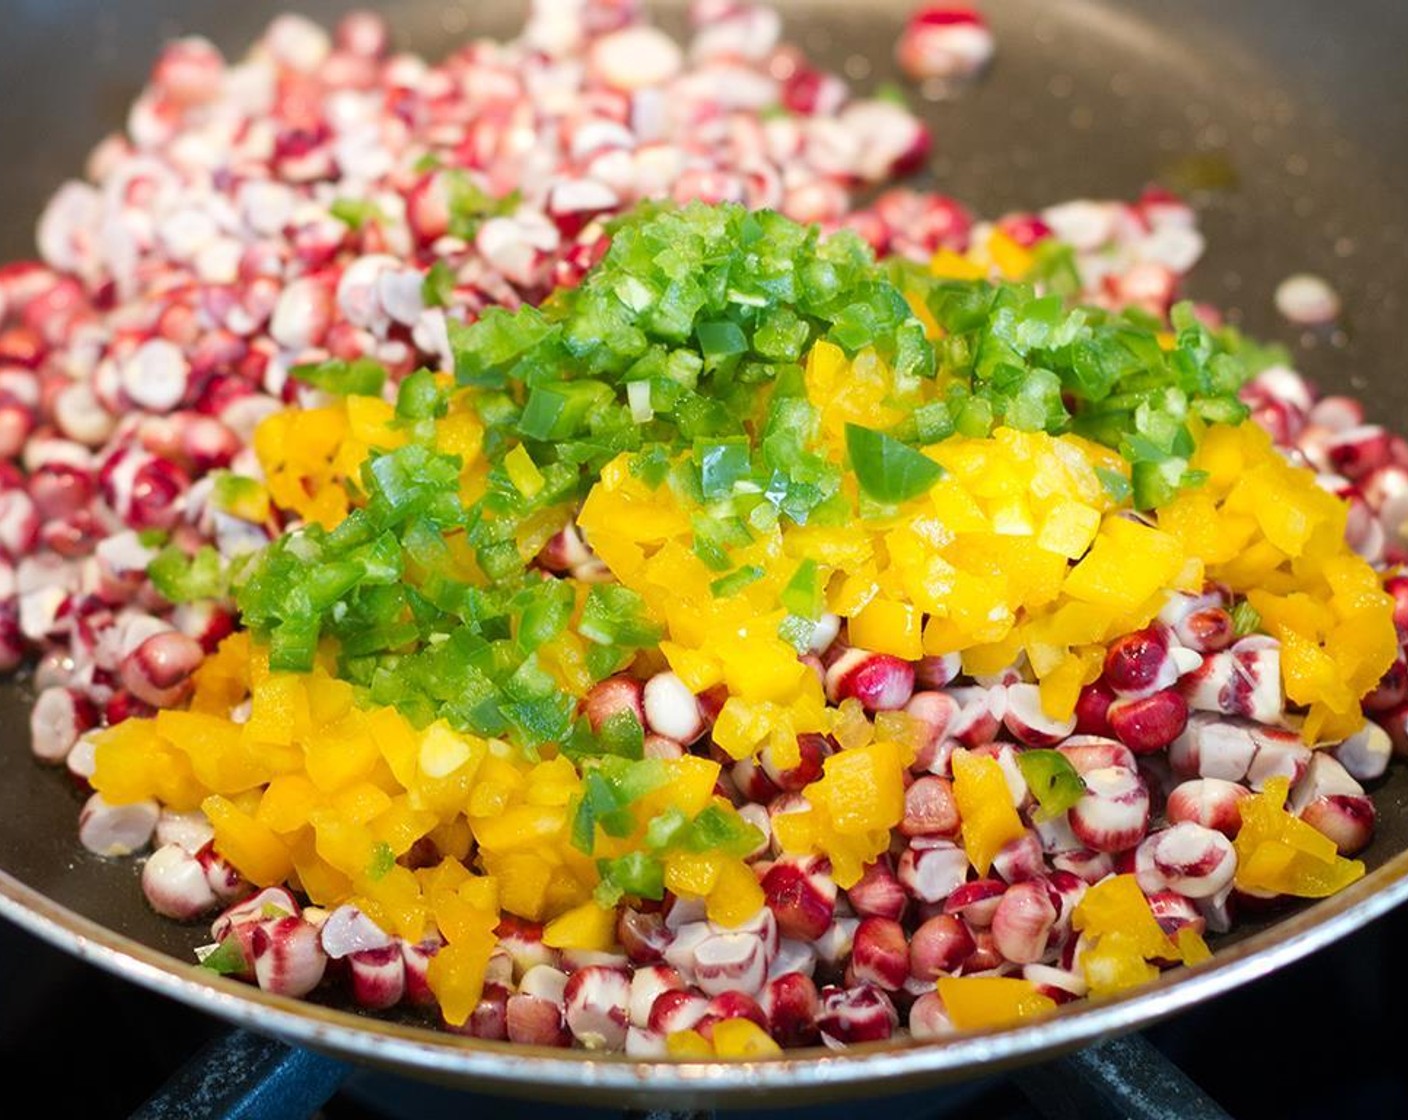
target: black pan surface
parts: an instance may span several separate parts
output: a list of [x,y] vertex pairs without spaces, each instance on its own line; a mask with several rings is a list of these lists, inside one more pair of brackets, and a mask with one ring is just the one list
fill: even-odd
[[[1408,6],[1389,0],[1361,0],[1345,13],[1313,0],[1187,0],[1175,6],[1152,0],[989,0],[985,7],[999,39],[999,58],[987,80],[960,98],[932,102],[915,95],[935,131],[936,148],[927,176],[988,216],[1077,196],[1129,197],[1153,180],[1192,192],[1210,247],[1190,292],[1227,308],[1254,333],[1289,344],[1301,369],[1325,384],[1364,394],[1375,417],[1402,427],[1408,418],[1408,382],[1401,373],[1408,274],[1408,87],[1400,62],[1408,37]],[[1150,989],[1114,1003],[1063,1012],[1045,1025],[941,1046],[897,1046],[749,1067],[655,1067],[554,1054],[504,1050],[271,997],[228,983],[197,980],[184,965],[204,932],[159,920],[142,902],[136,862],[105,861],[84,853],[76,841],[77,796],[60,776],[35,766],[27,749],[27,693],[22,683],[0,687],[0,911],[67,949],[218,1015],[337,1052],[451,1082],[582,1102],[585,1095],[654,1104],[806,1096],[966,1076],[1148,1022],[1289,961],[1368,920],[1408,894],[1408,772],[1397,766],[1376,792],[1381,833],[1367,854],[1372,877],[1345,895],[1254,929],[1203,973],[1168,976]],[[8,34],[0,38],[0,142],[9,157],[0,176],[0,260],[32,255],[33,223],[47,195],[66,177],[80,173],[88,148],[120,122],[162,40],[177,33],[204,33],[232,55],[242,50],[282,4],[209,0],[48,0],[1,4]],[[890,51],[908,2],[804,0],[783,4],[789,37],[866,89],[893,79]],[[475,33],[508,34],[522,21],[519,4],[386,3],[401,46],[436,56]],[[1347,319],[1333,336],[1300,336],[1275,317],[1270,294],[1281,277],[1305,269],[1327,276],[1344,297]],[[303,0],[298,10],[326,22],[354,4]],[[665,5],[662,22],[677,25],[678,14]]]

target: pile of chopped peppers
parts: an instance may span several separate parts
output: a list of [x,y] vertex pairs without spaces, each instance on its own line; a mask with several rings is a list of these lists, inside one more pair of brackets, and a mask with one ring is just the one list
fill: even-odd
[[[901,711],[868,717],[853,700],[833,707],[805,658],[829,615],[846,620],[849,644],[908,661],[957,655],[972,677],[1026,665],[1048,718],[1065,720],[1101,671],[1108,642],[1151,623],[1170,589],[1194,594],[1212,579],[1245,596],[1239,626],[1279,638],[1287,696],[1304,707],[1307,742],[1343,738],[1362,724],[1358,703],[1393,660],[1397,641],[1377,574],[1344,545],[1344,507],[1273,449],[1236,395],[1263,357],[1230,329],[1210,329],[1184,304],[1165,323],[1067,303],[1056,253],[1019,262],[1024,279],[993,279],[941,254],[930,269],[876,260],[859,240],[735,206],[642,207],[613,226],[609,251],[578,287],[452,328],[455,370],[417,372],[394,385],[367,361],[295,371],[322,399],[268,418],[254,438],[263,478],[223,477],[212,499],[226,514],[284,528],[269,546],[239,562],[163,549],[151,576],[172,601],[232,595],[244,626],[200,669],[188,710],[126,721],[101,736],[94,785],[114,803],[148,796],[210,817],[219,850],[255,885],[294,882],[319,907],[354,903],[387,930],[412,941],[440,937],[429,979],[447,1021],[462,1024],[477,1003],[502,914],[545,923],[546,945],[595,952],[614,948],[617,906],[699,898],[712,921],[737,927],[765,905],[751,862],[765,837],[717,787],[724,764],[760,757],[795,766],[800,736],[829,735],[837,747],[799,809],[772,822],[783,852],[826,856],[840,887],[851,888],[890,846],[918,736]],[[1145,981],[1161,962],[1204,958],[1200,937],[1164,935],[1130,875],[1090,889],[1074,918],[1088,945],[1081,963],[1096,994]],[[599,681],[666,670],[716,706],[708,741],[676,760],[643,757],[646,728],[629,710],[593,726],[581,701]],[[1027,832],[996,760],[958,751],[951,765],[965,851],[981,876],[1004,845]],[[1361,875],[1364,867],[1293,835],[1268,802],[1237,846],[1287,894],[1299,878],[1244,847],[1260,836],[1302,862],[1307,895]],[[1055,1006],[1024,980],[945,977],[938,986],[956,1026],[999,1026]],[[1086,791],[1081,776],[1057,751],[1028,749],[1018,761],[1044,820],[1063,816]],[[594,554],[592,570],[549,573],[539,559],[555,537],[579,530]],[[437,856],[430,866],[410,859],[428,839]]]

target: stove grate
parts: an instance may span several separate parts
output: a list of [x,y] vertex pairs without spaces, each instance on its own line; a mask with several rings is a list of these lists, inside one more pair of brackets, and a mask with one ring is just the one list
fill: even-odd
[[[345,1083],[351,1070],[339,1061],[236,1029],[214,1040],[187,1062],[154,1096],[132,1115],[132,1120],[313,1120]],[[1080,1051],[1017,1072],[1010,1077],[1033,1110],[1026,1113],[1048,1120],[1226,1120],[1227,1114],[1159,1050],[1138,1034],[1107,1040]],[[713,1112],[656,1110],[623,1113],[625,1120],[713,1120]],[[925,1094],[927,1120],[942,1120],[944,1094],[932,1091]]]

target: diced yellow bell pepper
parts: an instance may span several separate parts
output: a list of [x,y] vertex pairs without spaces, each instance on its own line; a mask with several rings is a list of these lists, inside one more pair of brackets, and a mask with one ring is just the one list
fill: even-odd
[[1091,994],[1098,996],[1112,994],[1151,982],[1159,976],[1159,969],[1144,958],[1118,934],[1111,934],[1099,939],[1096,944],[1082,950],[1077,961],[1088,984]]
[[543,858],[531,851],[500,853],[485,853],[482,858],[486,869],[500,884],[500,904],[504,911],[535,921],[541,921],[548,917],[549,898],[552,886],[555,868]]
[[1080,558],[1093,542],[1100,525],[1100,511],[1094,507],[1070,500],[1061,500],[1048,510],[1036,539],[1038,547],[1073,560]]
[[331,792],[368,777],[372,774],[381,756],[376,742],[370,735],[359,732],[341,734],[335,729],[311,735],[302,743],[307,774],[320,789]]
[[551,948],[608,951],[615,946],[616,915],[614,910],[602,908],[594,902],[587,902],[561,914],[546,925],[543,932],[543,944]]
[[904,815],[904,767],[899,746],[892,742],[878,742],[833,754],[823,762],[823,778],[805,789],[805,797],[827,809],[832,826],[841,833],[854,835],[874,830],[887,830],[895,826]]
[[670,641],[661,642],[661,648],[672,670],[693,693],[698,694],[723,682],[723,668],[718,659],[706,651],[692,649]]
[[1064,592],[1073,598],[1123,611],[1132,610],[1169,585],[1183,564],[1183,550],[1178,540],[1171,535],[1118,516],[1108,516],[1090,550],[1071,572],[1064,584]]
[[1105,879],[1085,892],[1072,915],[1073,927],[1093,937],[1120,936],[1139,956],[1171,958],[1176,955],[1176,948],[1159,925],[1134,875],[1122,874]]
[[299,675],[290,673],[270,673],[267,678],[254,686],[250,716],[244,727],[243,733],[247,741],[288,746],[297,738],[306,734],[311,725],[311,716],[303,680]]
[[476,415],[470,412],[452,412],[436,424],[436,449],[442,453],[459,456],[466,465],[478,458],[482,449],[483,427]]
[[1184,926],[1178,930],[1175,940],[1181,959],[1185,965],[1192,966],[1211,959],[1212,952],[1196,929],[1191,926]]
[[433,894],[431,903],[436,925],[442,935],[452,943],[473,942],[487,935],[492,936],[499,920],[496,908],[485,908],[464,897],[463,892],[466,886],[475,880],[468,878],[454,891],[441,889]]
[[859,700],[853,697],[849,697],[844,700],[832,711],[830,732],[843,750],[853,750],[867,745],[875,739],[875,726],[866,714],[863,706]]
[[1285,777],[1268,779],[1261,793],[1241,802],[1242,825],[1233,843],[1238,855],[1236,883],[1240,889],[1309,898],[1327,897],[1365,875],[1364,862],[1340,857],[1333,841],[1284,809],[1290,783]]
[[280,884],[287,878],[293,866],[288,848],[273,831],[241,810],[225,797],[214,795],[202,802],[201,807],[213,826],[215,847],[244,877],[257,886],[265,887]]
[[154,720],[130,719],[97,733],[93,785],[111,804],[120,805],[140,801],[152,796],[157,784],[157,772],[165,763],[168,751],[157,734]]
[[458,1026],[466,1022],[481,998],[487,965],[495,940],[491,931],[487,937],[448,943],[441,948],[429,962],[426,979],[440,1006],[440,1011],[447,1023]]
[[714,1050],[709,1041],[696,1031],[691,1029],[671,1032],[666,1036],[667,1054],[672,1058],[683,1060],[706,1060],[714,1057]]
[[986,875],[996,854],[1005,844],[1024,835],[1026,830],[1011,800],[1011,794],[1000,766],[995,759],[976,755],[966,750],[955,750],[952,760],[954,797],[959,811],[964,850],[981,877]]
[[920,612],[913,606],[886,599],[875,598],[850,619],[848,627],[849,639],[853,645],[874,652],[888,654],[907,660],[917,660],[923,655]]
[[388,402],[379,398],[360,395],[346,397],[344,404],[347,416],[350,434],[359,441],[384,450],[393,450],[403,445],[407,439],[406,434],[394,426],[395,408]]
[[352,880],[318,856],[313,841],[306,832],[293,838],[290,849],[299,886],[316,906],[334,907],[346,901],[351,896],[353,889]]
[[782,1048],[760,1027],[748,1018],[732,1018],[715,1023],[712,1029],[712,1043],[715,1056],[726,1059],[752,1059],[778,1056],[782,1054]]
[[779,638],[759,637],[737,639],[721,643],[717,652],[730,693],[745,700],[762,701],[786,701],[796,694],[809,670],[798,661],[795,649]]
[[442,721],[438,721],[422,731],[417,758],[417,763],[420,774],[432,780],[441,780],[468,765],[471,777],[485,753],[485,747],[482,741],[455,731]]
[[[371,831],[378,841],[387,844],[397,857],[406,854],[418,840],[427,835],[436,826],[437,817],[429,811],[416,809],[411,805],[407,796],[403,794],[391,798],[391,802],[385,810],[370,823]],[[465,840],[463,846],[467,852],[470,838],[466,824],[464,824]],[[437,845],[443,854],[448,850]]]
[[345,787],[332,795],[330,804],[349,824],[366,825],[391,807],[391,797],[373,783],[362,781]]
[[540,806],[518,805],[494,817],[475,817],[470,821],[476,839],[483,848],[491,851],[504,852],[539,848],[563,836],[566,828],[567,814],[564,808],[556,806]]
[[963,255],[949,249],[940,249],[931,257],[929,268],[932,276],[942,279],[967,280],[983,279],[986,275],[986,270]]
[[1009,1026],[1047,1014],[1056,1009],[1055,1001],[1038,991],[1030,981],[1016,977],[973,976],[967,977],[943,976],[937,979],[937,988],[948,1017],[955,1027],[961,1030],[986,1030]]
[[313,813],[322,807],[324,795],[304,774],[287,774],[273,778],[263,792],[255,815],[256,819],[277,833],[291,833],[307,826]]
[[818,847],[817,826],[817,814],[814,809],[777,814],[771,821],[774,836],[784,851],[790,854],[800,854],[810,852]]
[[666,888],[674,894],[695,897],[706,897],[712,892],[719,880],[726,858],[720,852],[708,851],[697,853],[677,851],[669,854],[665,862],[664,880]]
[[720,867],[714,885],[708,894],[706,907],[708,919],[728,927],[736,927],[752,918],[763,908],[765,901],[763,891],[753,870],[740,860],[727,860]]
[[636,804],[636,815],[638,820],[647,820],[670,808],[676,808],[688,818],[693,817],[710,805],[721,771],[721,766],[713,760],[687,754],[678,759],[668,760],[665,764],[670,777],[667,782],[642,796]]
[[748,758],[757,750],[768,734],[768,722],[766,718],[766,709],[739,696],[730,696],[718,713],[712,733],[713,742],[731,757],[737,760]]
[[994,230],[990,236],[987,248],[993,262],[1004,277],[1010,280],[1021,280],[1030,272],[1034,259],[1031,251],[1023,247],[1001,230]]

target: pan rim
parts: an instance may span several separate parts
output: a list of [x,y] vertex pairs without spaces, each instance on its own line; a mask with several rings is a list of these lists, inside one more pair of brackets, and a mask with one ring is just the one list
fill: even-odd
[[412,1070],[433,1079],[527,1096],[568,1089],[598,1098],[626,1096],[657,1105],[667,1101],[723,1103],[782,1088],[811,1095],[865,1092],[960,1080],[1066,1052],[1100,1039],[1138,1029],[1302,959],[1408,900],[1408,854],[1405,850],[1347,888],[1239,940],[1200,966],[1171,970],[1152,983],[1110,1000],[1072,1002],[1033,1024],[924,1042],[872,1043],[836,1051],[815,1048],[757,1061],[721,1062],[651,1060],[476,1040],[425,1027],[401,1024],[273,994],[221,976],[200,974],[199,967],[122,935],[57,903],[0,869],[0,915],[56,947],[121,978],[235,1025],[346,1060]]

